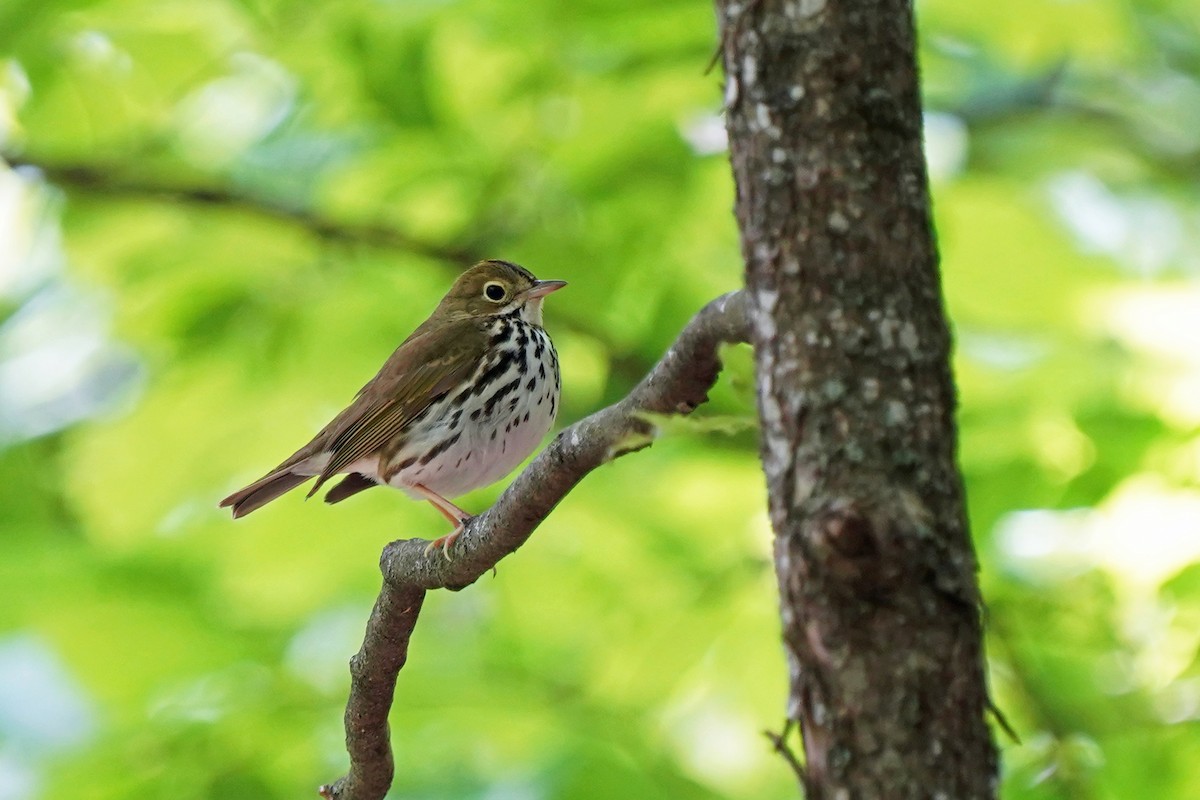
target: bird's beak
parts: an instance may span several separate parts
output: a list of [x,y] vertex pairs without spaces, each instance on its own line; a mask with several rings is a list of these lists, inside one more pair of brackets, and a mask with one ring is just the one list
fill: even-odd
[[525,292],[525,299],[533,299],[543,297],[562,288],[567,285],[567,281],[557,280],[540,280],[535,282],[533,286]]

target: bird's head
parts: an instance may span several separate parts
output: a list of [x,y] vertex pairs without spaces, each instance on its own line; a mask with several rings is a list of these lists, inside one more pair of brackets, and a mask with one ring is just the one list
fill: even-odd
[[504,315],[517,311],[527,323],[542,325],[542,302],[545,296],[565,286],[567,282],[559,280],[539,280],[523,267],[507,261],[493,259],[477,263],[459,277],[437,310],[446,316],[479,318]]

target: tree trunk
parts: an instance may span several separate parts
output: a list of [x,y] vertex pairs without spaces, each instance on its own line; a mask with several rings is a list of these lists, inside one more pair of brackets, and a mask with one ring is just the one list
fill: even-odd
[[911,5],[903,0],[717,0],[726,77],[727,120],[756,356],[762,457],[768,482],[784,638],[790,673],[789,719],[800,723],[804,744],[804,785],[808,798],[984,798],[996,795],[997,755],[985,718],[989,705],[984,676],[978,591],[956,457],[955,396],[949,367],[950,339],[943,309],[922,147],[922,122]]

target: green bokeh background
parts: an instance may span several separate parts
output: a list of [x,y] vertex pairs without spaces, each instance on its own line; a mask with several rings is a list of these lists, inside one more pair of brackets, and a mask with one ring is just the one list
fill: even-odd
[[[0,0],[0,148],[17,168],[0,167],[0,800],[305,797],[345,769],[341,716],[353,654],[379,582],[377,554],[389,539],[444,533],[441,517],[393,492],[371,492],[333,508],[292,495],[234,525],[215,501],[284,457],[337,411],[476,255],[510,258],[572,286],[549,301],[547,321],[564,362],[563,424],[623,395],[706,300],[739,285],[741,271],[716,74],[703,71],[716,45],[713,8],[702,2],[412,0]],[[1195,798],[1200,759],[1200,7],[1187,0],[1018,0],[1000,5],[924,0],[918,6],[934,199],[961,396],[961,449],[988,613],[989,664],[996,698],[1023,741],[1001,736],[1004,798]],[[785,692],[762,477],[756,460],[750,355],[738,348],[700,423],[670,426],[655,447],[597,471],[572,493],[520,552],[468,591],[430,596],[391,715],[398,767],[392,798],[794,798],[794,779],[760,732],[781,725]],[[503,484],[462,501],[482,510]]]

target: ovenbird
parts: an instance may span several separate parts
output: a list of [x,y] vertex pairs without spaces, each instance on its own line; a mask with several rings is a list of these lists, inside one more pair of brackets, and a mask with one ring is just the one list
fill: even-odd
[[427,500],[456,527],[430,545],[446,553],[471,516],[448,499],[494,482],[512,470],[529,455],[552,426],[559,402],[560,378],[556,352],[542,324],[543,297],[565,286],[565,281],[537,279],[523,267],[504,261],[487,259],[464,272],[431,315],[398,348],[350,404],[305,445],[269,473],[221,501],[221,507],[232,507],[233,517],[243,516],[316,476],[309,498],[335,475],[346,475],[325,495],[326,502],[336,503],[366,489],[385,484],[405,491],[411,498]]

